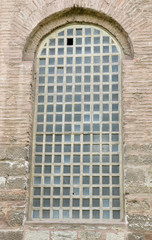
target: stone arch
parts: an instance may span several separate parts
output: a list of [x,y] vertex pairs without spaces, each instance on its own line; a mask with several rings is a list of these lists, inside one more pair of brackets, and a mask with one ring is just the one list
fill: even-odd
[[133,57],[133,49],[131,41],[127,33],[118,22],[117,22],[112,18],[103,13],[93,10],[85,8],[75,7],[71,7],[73,8],[68,8],[64,10],[51,15],[40,22],[33,30],[27,39],[25,45],[23,52],[23,60],[26,61],[31,61],[33,60],[38,47],[42,39],[54,30],[67,24],[72,23],[85,23],[94,24],[100,26],[101,26],[106,29],[106,31],[110,32],[117,40],[122,48],[124,54],[124,58],[127,59],[132,59]]

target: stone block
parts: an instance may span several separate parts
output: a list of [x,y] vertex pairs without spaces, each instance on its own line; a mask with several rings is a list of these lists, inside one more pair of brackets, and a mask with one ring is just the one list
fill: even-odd
[[152,231],[152,216],[147,216],[149,215],[144,216],[140,215],[133,215],[131,216],[132,215],[128,216],[128,226],[130,230],[135,231]]
[[47,231],[31,231],[27,230],[25,233],[25,237],[24,240],[49,240],[49,231],[45,230]]
[[6,231],[0,230],[0,240],[23,240],[23,232],[18,230],[15,231],[11,230],[4,230]]
[[6,180],[6,178],[4,177],[0,177],[0,189],[1,189],[5,188]]
[[99,232],[83,231],[81,231],[80,233],[79,231],[78,239],[83,240],[101,240],[102,238],[101,237],[101,233]]
[[19,189],[23,190],[27,188],[27,179],[24,177],[9,177],[7,181],[7,187],[10,189]]
[[127,240],[144,240],[143,236],[139,235],[141,234],[135,233],[129,233],[128,236]]
[[24,217],[24,213],[23,210],[20,210],[16,209],[14,210],[10,210],[7,214],[7,224],[12,227],[22,226],[23,224]]
[[115,234],[117,233],[107,233],[106,236],[106,240],[125,240],[125,238],[124,233],[120,232],[120,233]]
[[51,232],[51,240],[77,240],[77,232],[73,231],[53,231],[55,232]]
[[3,190],[0,191],[0,201],[22,201],[26,199],[26,191],[24,190],[25,191],[17,190],[8,190],[4,189],[6,190],[1,191]]

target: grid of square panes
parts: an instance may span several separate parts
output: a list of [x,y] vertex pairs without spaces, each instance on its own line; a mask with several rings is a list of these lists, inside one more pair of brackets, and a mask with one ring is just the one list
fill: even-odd
[[38,71],[35,122],[36,122],[35,128],[34,151],[33,150],[34,163],[33,176],[34,174],[33,190],[32,215],[33,219],[101,219],[106,220],[121,219],[120,157],[120,152],[121,148],[120,143],[120,82],[120,50],[111,36],[101,29],[92,26],[80,25],[73,25],[57,31],[50,35],[42,44],[38,56]]

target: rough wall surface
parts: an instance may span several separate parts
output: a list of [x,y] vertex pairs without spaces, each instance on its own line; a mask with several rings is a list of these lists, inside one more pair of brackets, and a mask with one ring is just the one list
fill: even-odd
[[[96,239],[105,240],[152,240],[152,125],[152,33],[151,29],[152,23],[152,0],[36,0],[0,0],[0,80],[1,84],[0,103],[1,114],[0,115],[0,136],[1,140],[0,153],[0,240],[58,240],[71,239],[92,240]],[[120,224],[83,225],[31,223],[27,221],[27,211],[29,180],[29,169],[31,161],[30,154],[32,125],[33,81],[33,56],[24,59],[24,53],[27,42],[38,41],[34,37],[38,29],[42,28],[41,35],[45,34],[47,26],[43,21],[52,15],[74,7],[79,7],[85,9],[91,9],[103,14],[119,24],[127,34],[131,42],[133,55],[135,57],[123,61],[123,79],[122,83],[123,95],[123,134],[124,156],[124,188],[125,210],[125,221]],[[108,31],[115,32],[116,27],[112,23]],[[42,21],[43,25],[39,26]]]

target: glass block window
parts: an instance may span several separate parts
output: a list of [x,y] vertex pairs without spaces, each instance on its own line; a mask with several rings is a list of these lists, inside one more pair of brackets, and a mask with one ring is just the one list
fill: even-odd
[[122,176],[121,133],[121,52],[118,44],[114,38],[104,30],[92,25],[70,25],[55,31],[42,41],[37,54],[37,61],[35,105],[35,113],[33,137],[33,161],[32,172],[31,205],[32,219],[36,220],[40,219],[49,220],[65,220],[76,221],[80,220],[95,221],[118,221],[122,220]]

